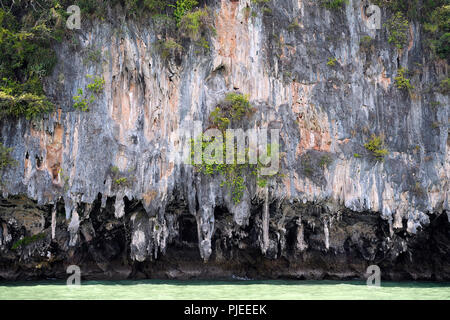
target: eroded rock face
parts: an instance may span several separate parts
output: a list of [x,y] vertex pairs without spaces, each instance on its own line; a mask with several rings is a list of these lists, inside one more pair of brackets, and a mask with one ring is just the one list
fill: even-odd
[[[386,30],[369,30],[363,22],[364,1],[350,1],[343,11],[331,12],[310,1],[277,1],[271,13],[248,15],[249,0],[234,1],[222,0],[209,3],[214,12],[216,34],[211,40],[211,51],[202,53],[193,43],[187,43],[182,57],[163,59],[155,48],[156,41],[164,36],[157,22],[151,20],[141,23],[125,20],[120,13],[111,11],[107,20],[84,26],[77,38],[79,45],[74,48],[66,41],[57,48],[59,63],[46,83],[46,92],[57,101],[58,111],[40,121],[3,119],[0,124],[1,142],[14,148],[12,155],[19,163],[4,172],[3,202],[0,208],[0,277],[8,279],[35,277],[65,276],[64,265],[80,264],[86,275],[95,278],[158,277],[182,278],[203,277],[251,277],[340,278],[363,277],[368,264],[379,264],[386,278],[450,279],[449,204],[448,97],[430,88],[448,72],[444,61],[429,61],[424,52],[418,25],[411,24],[409,46],[400,51],[388,44]],[[199,120],[208,128],[208,115],[230,90],[246,94],[257,111],[246,127],[280,129],[281,165],[282,178],[274,179],[267,188],[257,187],[255,177],[246,177],[246,188],[241,203],[234,203],[227,188],[221,187],[221,177],[200,175],[192,166],[183,164],[182,150],[190,141],[177,133]],[[72,108],[72,97],[89,83],[86,74],[104,77],[105,88],[87,113]],[[372,133],[385,135],[389,154],[383,162],[377,161],[363,147]],[[414,92],[406,93],[396,88],[392,82],[401,66],[413,71]],[[41,232],[47,237],[15,250],[10,249],[22,236],[31,236]],[[88,60],[88,51],[99,49],[103,52],[100,64]],[[365,34],[376,40],[369,49],[362,49],[359,42]],[[35,200],[26,208],[17,202],[16,195]],[[327,66],[328,58],[335,57],[336,66]],[[287,28],[296,18],[299,27]],[[431,102],[440,102],[440,108],[431,108]],[[324,166],[321,161],[325,157],[331,161]]]

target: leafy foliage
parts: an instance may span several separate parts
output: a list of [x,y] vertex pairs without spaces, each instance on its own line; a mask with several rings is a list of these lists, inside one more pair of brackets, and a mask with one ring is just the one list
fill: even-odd
[[210,115],[210,121],[217,127],[221,130],[225,130],[233,121],[239,121],[245,116],[249,117],[255,112],[251,105],[249,101],[247,96],[241,94],[233,93],[228,93],[226,96],[224,101],[216,107],[214,111]]
[[[262,9],[263,14],[269,14],[273,11],[272,10],[269,6],[272,0],[251,0],[252,4],[254,4],[258,6]],[[256,16],[258,12],[254,11],[253,11],[252,16]]]
[[158,40],[155,46],[158,51],[163,59],[168,59],[168,58],[177,54],[181,54],[184,48],[173,39],[167,39],[165,40]]
[[336,65],[337,59],[335,58],[328,58],[327,66],[328,66],[332,67]]
[[117,179],[116,178],[115,183],[120,186],[121,185],[123,185],[127,183],[127,179],[126,177],[122,177]]
[[361,38],[360,43],[360,47],[362,51],[367,52],[369,51],[374,42],[374,39],[372,37],[368,36],[365,36]]
[[430,46],[439,58],[450,60],[450,5],[444,5],[446,6],[439,7],[432,12],[430,16],[430,22],[425,24],[425,30],[429,32],[431,38],[430,42]]
[[99,77],[98,76],[94,77],[91,75],[87,75],[85,76],[89,79],[93,79],[93,82],[87,85],[87,88],[94,93],[99,94],[103,91],[104,87],[105,81],[103,78]]
[[366,143],[364,145],[365,148],[372,153],[372,154],[377,160],[381,160],[389,153],[387,149],[384,148],[384,144],[383,137],[381,136],[377,136],[374,134],[372,134],[371,139]]
[[330,10],[334,10],[343,8],[348,2],[348,0],[321,0],[320,2],[322,6]]
[[205,49],[209,49],[209,44],[207,40],[207,37],[215,33],[215,29],[212,27],[213,23],[210,12],[207,8],[201,8],[203,9],[198,9],[185,13],[181,19],[178,25],[182,35],[186,36],[195,42],[196,45]]
[[446,0],[373,0],[374,3],[380,6],[387,7],[396,13],[402,13],[403,16],[411,20],[416,20],[422,23],[425,34],[425,39],[433,53],[440,58],[450,60],[450,2]]
[[442,94],[449,94],[450,92],[450,77],[446,77],[448,78],[443,79],[440,83],[439,89]]
[[192,10],[194,7],[198,5],[198,1],[196,0],[177,0],[176,5],[168,5],[171,7],[175,8],[174,15],[175,18],[178,26],[180,26],[182,20],[186,13]]
[[15,242],[11,248],[12,250],[16,250],[20,247],[23,247],[35,242],[36,242],[45,238],[45,233],[41,233],[34,235],[25,237]]
[[163,12],[167,5],[168,0],[79,0],[75,3],[80,7],[82,15],[88,15],[92,17],[104,18],[106,16],[108,7],[113,7],[119,4],[123,8],[127,15],[132,16],[140,17],[148,13],[153,14],[157,14]]
[[398,49],[402,49],[406,44],[408,39],[408,35],[409,23],[407,19],[404,16],[402,12],[397,12],[385,25],[387,28],[389,33],[388,42],[394,44]]
[[85,77],[94,81],[86,86],[89,92],[90,90],[89,99],[80,87],[77,91],[78,94],[73,97],[74,102],[73,107],[82,111],[88,111],[91,104],[95,102],[95,98],[94,94],[98,95],[102,92],[104,88],[105,80],[99,76],[94,77],[89,74]]
[[272,0],[252,0],[251,2],[258,5],[263,5],[268,3]]
[[[264,178],[260,177],[260,172],[263,166],[259,161],[257,164],[250,164],[246,163],[242,164],[237,162],[237,157],[231,164],[217,163],[209,159],[205,159],[205,150],[212,144],[223,143],[220,146],[223,153],[222,158],[226,159],[227,150],[226,141],[226,129],[235,124],[246,119],[250,119],[254,112],[254,110],[249,101],[247,96],[235,93],[229,93],[221,103],[211,113],[209,118],[212,124],[221,131],[223,141],[216,140],[216,137],[206,137],[203,135],[196,140],[191,139],[191,163],[194,163],[195,150],[200,149],[202,152],[201,164],[195,164],[198,172],[209,176],[218,175],[224,178],[220,186],[226,187],[230,190],[232,199],[235,204],[240,202],[244,193],[245,187],[246,176],[250,174],[257,177],[257,185],[262,188],[267,186],[267,177]],[[267,145],[267,155],[271,157],[271,145]],[[245,148],[245,159],[248,159],[249,149]],[[238,151],[235,145],[234,154]]]
[[15,164],[16,162],[11,156],[10,154],[13,149],[14,148],[9,148],[5,147],[0,141],[0,170],[1,170],[7,167]]
[[86,99],[83,94],[83,91],[80,87],[77,91],[78,95],[75,95],[73,98],[74,103],[73,106],[76,109],[80,109],[81,111],[85,111],[85,112],[89,110],[89,104],[93,103],[95,100],[95,99],[92,95],[88,98],[90,99]]
[[401,68],[398,70],[398,74],[396,78],[395,76],[395,84],[398,89],[409,90],[414,89],[414,86],[410,84],[410,79],[406,78],[405,76],[408,72],[409,71],[403,68]]
[[325,168],[327,168],[332,162],[332,158],[330,156],[326,155],[325,155],[321,157],[319,163],[320,167]]
[[53,106],[44,93],[41,80],[50,74],[56,62],[56,56],[50,44],[60,38],[62,19],[62,14],[57,6],[44,8],[39,11],[29,11],[26,1],[5,1],[0,9],[0,117],[11,116],[19,117],[24,115],[29,119],[52,110]]

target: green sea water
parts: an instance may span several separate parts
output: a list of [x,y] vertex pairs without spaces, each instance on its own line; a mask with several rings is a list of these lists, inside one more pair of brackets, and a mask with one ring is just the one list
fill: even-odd
[[139,299],[154,300],[162,299],[173,300],[181,299],[196,300],[268,300],[277,299],[300,300],[306,299],[311,300],[346,299],[396,300],[415,299],[450,300],[450,283],[408,282],[381,282],[381,287],[377,288],[366,286],[365,282],[353,281],[340,282],[336,281],[230,281],[226,282],[192,281],[166,281],[148,280],[146,281],[83,281],[79,287],[69,287],[63,282],[42,282],[0,283],[0,300],[7,300],[11,299],[20,300],[36,299],[53,300],[84,300],[107,299],[135,300]]

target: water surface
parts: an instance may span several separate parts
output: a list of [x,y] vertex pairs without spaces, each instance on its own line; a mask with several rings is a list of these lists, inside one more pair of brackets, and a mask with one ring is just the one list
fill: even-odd
[[311,299],[317,300],[338,299],[402,299],[429,299],[450,300],[450,283],[408,282],[382,282],[380,288],[367,287],[366,282],[354,281],[230,281],[225,282],[215,281],[171,281],[147,280],[145,281],[82,281],[81,286],[77,288],[66,286],[65,282],[48,281],[44,282],[30,282],[10,283],[0,282],[0,300],[18,299],[23,300],[33,299],[58,300],[69,300],[76,299],[87,300],[105,299],[109,300],[114,299],[137,300],[137,299],[154,300],[162,299],[173,300],[183,299],[194,300],[202,299],[211,300],[227,299],[232,300],[261,300],[284,299],[294,300]]

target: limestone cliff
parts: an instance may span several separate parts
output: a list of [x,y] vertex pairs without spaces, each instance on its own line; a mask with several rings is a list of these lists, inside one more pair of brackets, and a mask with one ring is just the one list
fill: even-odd
[[[252,278],[362,278],[368,265],[379,264],[385,279],[450,279],[450,249],[448,95],[438,90],[439,81],[448,76],[448,64],[444,60],[428,58],[419,22],[410,22],[407,45],[402,50],[389,43],[386,28],[369,29],[365,22],[367,1],[351,0],[341,10],[329,10],[313,0],[274,0],[264,9],[249,0],[208,0],[215,31],[209,38],[209,50],[184,39],[182,51],[163,55],[157,49],[158,41],[176,36],[157,19],[128,20],[119,8],[110,8],[106,19],[85,20],[73,40],[54,45],[59,60],[51,76],[45,78],[45,91],[58,108],[40,120],[0,119],[0,142],[13,149],[11,155],[18,163],[3,171],[0,210],[0,279],[64,277],[66,265],[78,264],[87,278],[230,278],[234,276]],[[193,121],[202,121],[207,128],[209,115],[229,91],[247,94],[256,112],[247,127],[280,129],[281,175],[261,188],[251,176],[245,178],[245,189],[240,203],[233,202],[220,177],[203,175],[182,161],[181,150],[189,141],[176,133]],[[104,89],[86,112],[73,108],[73,96],[91,82],[85,75],[104,77]],[[384,137],[388,155],[378,162],[364,146],[373,134]],[[407,91],[397,88],[394,81],[402,67],[409,70],[414,89]],[[18,240],[42,234],[26,245],[11,249]],[[88,59],[91,51],[101,51],[100,60]],[[382,8],[382,21],[386,21],[393,13]],[[361,44],[365,35],[374,39],[367,47]]]

